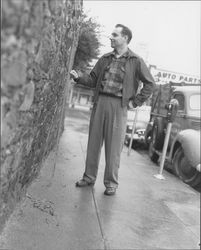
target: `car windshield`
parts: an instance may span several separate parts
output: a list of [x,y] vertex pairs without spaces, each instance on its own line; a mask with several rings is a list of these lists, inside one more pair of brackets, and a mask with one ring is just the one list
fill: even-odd
[[200,100],[201,102],[200,98],[200,94],[194,94],[190,96],[190,101],[189,99],[190,103],[189,101],[190,107],[193,111],[194,110],[200,110]]

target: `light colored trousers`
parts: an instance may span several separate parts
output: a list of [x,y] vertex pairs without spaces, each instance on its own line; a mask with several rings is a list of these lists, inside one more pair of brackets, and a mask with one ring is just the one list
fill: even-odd
[[86,181],[91,182],[95,182],[97,176],[101,150],[104,141],[105,143],[105,161],[106,163],[104,175],[104,185],[107,187],[113,187],[117,188],[118,184],[118,173],[120,162],[120,156],[123,146],[126,128],[127,114],[127,107],[121,107],[121,98],[112,97],[103,95],[100,95],[98,101],[97,106],[92,112],[89,130],[89,134],[87,152],[85,171],[83,177]]

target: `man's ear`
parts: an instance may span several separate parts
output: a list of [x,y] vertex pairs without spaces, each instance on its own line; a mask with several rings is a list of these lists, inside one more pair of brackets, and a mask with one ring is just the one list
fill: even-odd
[[128,36],[126,35],[124,36],[127,42],[128,45]]

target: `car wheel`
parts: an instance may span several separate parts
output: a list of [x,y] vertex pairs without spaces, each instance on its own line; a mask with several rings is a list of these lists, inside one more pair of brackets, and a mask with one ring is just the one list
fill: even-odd
[[184,182],[187,184],[191,185],[193,188],[201,183],[201,173],[199,172],[192,166],[191,165],[185,155],[182,147],[179,147],[176,151],[174,155],[173,162],[173,166],[175,174]]
[[126,135],[124,140],[124,144],[127,146],[129,146],[130,140],[130,138]]
[[159,156],[154,150],[152,140],[149,144],[149,148],[148,153],[150,158],[154,163],[158,163]]
[[153,146],[155,149],[160,150],[163,148],[164,139],[165,135],[164,137],[163,124],[163,122],[161,118],[156,118],[154,121],[152,132],[151,139],[152,137],[151,141],[152,139]]
[[146,148],[147,148],[148,150],[149,146],[151,140],[151,136],[152,130],[153,125],[149,124],[148,124],[146,129],[145,132],[144,140]]

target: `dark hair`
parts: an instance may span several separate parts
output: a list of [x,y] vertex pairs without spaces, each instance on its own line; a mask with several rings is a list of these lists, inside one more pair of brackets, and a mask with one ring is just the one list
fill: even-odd
[[115,28],[121,27],[122,29],[121,33],[124,35],[126,35],[128,38],[128,44],[130,42],[132,38],[132,34],[131,30],[127,27],[121,24],[116,24]]

